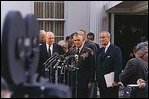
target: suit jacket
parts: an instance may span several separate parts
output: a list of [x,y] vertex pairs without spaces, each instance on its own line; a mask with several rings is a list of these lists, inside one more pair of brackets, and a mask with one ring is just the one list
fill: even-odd
[[106,52],[106,54],[102,49],[101,47],[98,54],[98,61],[96,74],[97,80],[102,86],[103,87],[107,88],[106,87],[106,83],[104,77],[104,75],[110,73],[110,72],[114,72],[115,73],[114,77],[114,81],[118,82],[119,80],[119,74],[121,73],[122,67],[122,56],[120,48],[112,44],[111,43],[109,47]]
[[[76,76],[77,78],[77,82],[78,80],[77,86],[78,90],[77,91],[78,95],[77,97],[79,98],[84,97],[88,97],[88,82],[93,79],[94,79],[94,69],[95,69],[93,65],[92,67],[92,63],[94,59],[93,52],[90,48],[83,46],[83,47],[78,55],[79,56],[78,61],[76,65],[79,69],[77,71],[77,77],[76,75],[76,71],[73,71],[72,77],[73,81],[72,79],[73,90],[75,88]],[[72,49],[74,51],[70,51],[70,53],[74,54],[75,50],[74,49],[76,48]],[[74,90],[73,92],[75,92]]]
[[[142,62],[141,63],[141,59],[139,58],[133,58],[131,59],[127,62],[126,67],[125,67],[123,72],[121,73],[120,77],[121,81],[125,86],[129,84],[136,84],[137,80],[141,78],[147,81],[148,81],[148,69],[146,65]],[[147,98],[148,96],[148,90],[145,86],[145,88],[137,88],[137,87],[133,89],[131,96],[133,98]]]
[[[94,68],[98,67],[96,66],[97,62],[97,55],[99,50],[96,44],[91,42],[88,40],[86,40],[84,44],[84,46],[88,47],[88,48],[92,49],[92,50],[94,54],[93,57],[94,55],[94,59],[92,63],[92,68],[94,65]],[[95,76],[95,72],[94,70],[94,74]],[[96,80],[96,78],[93,79]]]
[[[86,42],[85,40],[84,46],[89,47],[87,48],[93,49],[91,50],[95,53],[94,54],[95,59],[96,59],[99,48],[98,50],[98,43],[96,46],[96,43],[93,43],[88,40]],[[97,61],[95,61],[95,62],[96,62]],[[94,63],[94,65],[95,65],[95,64]]]
[[[95,78],[94,77],[94,73],[95,69],[94,71],[95,67],[91,64],[94,62],[94,54],[93,50],[85,46],[83,46],[83,47],[78,55],[79,56],[78,61],[77,67],[79,68],[79,73],[81,70],[81,74],[79,75],[84,75],[82,74],[84,73],[88,74],[83,76],[85,76],[89,77],[91,79]],[[76,52],[76,48],[71,48],[73,49],[70,49],[67,55],[67,56],[71,55],[75,55],[77,51]],[[68,61],[74,60],[74,58],[70,60]]]
[[[39,66],[38,64],[37,74],[38,72],[40,76],[44,76],[45,74],[44,69],[45,71],[45,67],[43,67],[44,62],[49,58],[49,53],[47,52],[47,48],[45,43],[41,45],[40,44],[39,51],[40,49],[39,60],[39,64],[38,62]],[[60,55],[64,54],[64,52],[61,46],[55,43],[53,45],[53,53],[55,53],[55,52],[59,54]]]
[[95,68],[96,67],[92,66],[93,61],[94,63],[94,58],[93,54],[94,52],[89,48],[84,46],[80,52],[79,55],[78,64],[79,72],[77,72],[81,74],[80,75],[86,76],[83,74],[87,74],[89,79],[89,80],[93,80],[94,78],[94,70]]
[[146,68],[145,67],[143,63],[139,58],[133,58],[131,59],[127,62],[126,67],[125,67],[123,72],[120,74],[121,81],[124,85],[131,84],[136,84],[137,80],[140,78],[141,78],[147,81],[148,77],[148,69]]

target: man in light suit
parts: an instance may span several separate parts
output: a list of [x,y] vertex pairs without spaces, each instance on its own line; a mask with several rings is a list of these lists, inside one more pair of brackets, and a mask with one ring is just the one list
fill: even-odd
[[[118,98],[119,84],[119,74],[121,73],[122,67],[122,56],[120,48],[116,46],[115,45],[110,43],[110,33],[106,31],[102,31],[101,33],[100,31],[99,37],[100,43],[102,46],[99,51],[97,63],[98,63],[97,65],[96,74],[98,85],[100,93],[100,98]],[[111,73],[112,72],[114,72],[114,77],[113,81],[111,81],[112,86],[108,87],[104,75]]]

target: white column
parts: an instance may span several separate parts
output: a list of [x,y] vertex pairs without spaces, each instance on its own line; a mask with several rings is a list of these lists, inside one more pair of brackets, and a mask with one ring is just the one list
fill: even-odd
[[99,32],[103,30],[105,26],[102,26],[106,24],[103,24],[103,18],[105,17],[105,13],[104,4],[107,2],[105,1],[90,1],[90,19],[89,17],[90,21],[89,31],[94,33],[95,35],[95,42],[99,44],[99,37],[98,36]]
[[113,13],[111,13],[111,25],[110,23],[111,28],[110,29],[112,30],[108,31],[111,33],[111,41],[114,45],[114,18],[115,14]]

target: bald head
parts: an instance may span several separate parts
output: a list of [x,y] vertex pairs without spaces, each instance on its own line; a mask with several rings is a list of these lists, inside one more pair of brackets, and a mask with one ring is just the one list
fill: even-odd
[[40,30],[40,33],[46,33],[45,30]]
[[52,45],[53,44],[55,40],[55,36],[54,33],[49,31],[49,32],[46,33],[46,42],[48,45]]
[[40,30],[39,34],[39,38],[41,42],[46,42],[46,32],[44,30]]

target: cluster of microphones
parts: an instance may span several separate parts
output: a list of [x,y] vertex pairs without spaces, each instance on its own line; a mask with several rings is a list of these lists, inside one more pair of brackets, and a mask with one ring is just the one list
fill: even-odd
[[[71,66],[67,64],[69,60],[69,59],[73,59],[74,61],[78,61],[79,56],[77,54],[73,55],[66,56],[64,55],[59,55],[58,53],[54,53],[53,55],[44,62],[43,66],[45,70],[45,71],[49,71],[49,68],[52,67],[54,68],[52,69],[58,68],[62,68],[60,69],[64,68],[68,68],[66,67]],[[74,66],[73,67],[74,69]]]
[[67,68],[65,69],[69,68],[73,68],[73,70],[76,69],[78,69],[77,66],[73,66],[69,64],[68,65],[68,61],[73,60],[76,64],[78,62],[78,58],[81,57],[84,59],[89,56],[88,53],[89,52],[85,53],[84,53],[80,55],[76,54],[71,55],[67,56],[63,55],[59,55],[58,53],[55,53],[44,62],[43,66],[45,71],[49,71],[49,68],[52,67],[54,68],[52,69],[58,68],[62,68],[60,69]]

